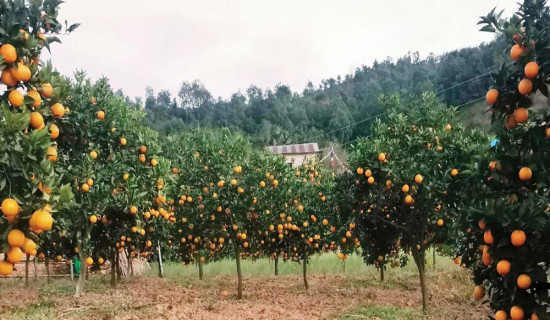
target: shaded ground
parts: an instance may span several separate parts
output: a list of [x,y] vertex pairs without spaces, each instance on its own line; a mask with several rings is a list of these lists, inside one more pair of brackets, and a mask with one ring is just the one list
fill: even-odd
[[[54,285],[48,286],[42,282],[35,283],[28,289],[17,283],[10,284],[2,283],[0,298],[0,319],[7,319],[301,319],[421,319],[421,297],[416,277],[409,274],[389,278],[381,284],[372,273],[354,275],[344,274],[317,274],[309,276],[310,286],[309,292],[304,291],[300,275],[284,275],[279,277],[260,275],[244,278],[244,297],[242,301],[236,300],[234,289],[235,277],[228,275],[213,276],[201,282],[193,279],[159,279],[151,275],[124,281],[114,291],[108,287],[107,278],[98,276],[91,278],[85,296],[79,299],[73,297],[73,285],[69,280],[56,279]],[[466,271],[455,269],[446,271],[430,271],[429,276],[432,310],[427,319],[481,319],[487,310],[471,299],[471,284]],[[227,299],[221,296],[222,290],[229,293]]]

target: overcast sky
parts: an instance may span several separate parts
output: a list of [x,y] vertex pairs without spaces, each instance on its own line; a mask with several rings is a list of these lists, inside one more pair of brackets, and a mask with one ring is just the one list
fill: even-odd
[[52,62],[63,74],[70,75],[76,69],[84,69],[94,79],[103,75],[109,78],[115,89],[121,88],[129,96],[144,96],[146,86],[150,85],[154,90],[169,89],[175,97],[182,81],[201,80],[214,96],[227,98],[238,90],[244,91],[252,84],[265,88],[272,88],[278,83],[290,85],[293,91],[301,91],[309,80],[318,85],[322,79],[350,73],[357,67],[390,57],[397,58],[411,51],[419,51],[422,56],[441,53],[491,40],[492,34],[479,32],[476,23],[495,6],[505,10],[506,17],[517,9],[516,0],[217,0],[213,1],[195,0],[69,0],[61,6],[60,18],[83,24],[72,35],[62,37],[63,45],[53,44]]

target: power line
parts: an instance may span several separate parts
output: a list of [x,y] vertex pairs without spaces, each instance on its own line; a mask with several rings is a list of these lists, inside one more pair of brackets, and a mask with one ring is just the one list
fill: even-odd
[[458,109],[459,109],[464,106],[470,104],[477,102],[481,100],[485,99],[485,96],[482,96],[482,97],[475,99],[465,103],[455,107]]
[[337,129],[335,129],[335,130],[323,133],[317,136],[312,137],[308,139],[298,143],[299,144],[304,143],[311,140],[321,137],[322,137],[328,134],[336,132],[355,125],[372,119],[377,118],[387,113],[389,111],[386,111],[381,113],[359,121],[357,122],[352,123]]
[[457,87],[475,80],[483,77],[487,75],[491,74],[492,71],[489,71],[481,75],[479,75],[473,78],[469,79],[457,84],[447,88],[435,93],[437,95]]
[[[386,111],[379,114],[347,125],[342,127],[310,138],[302,141],[297,144],[299,144],[307,142],[317,138],[322,137],[329,134],[340,131],[347,128],[381,116],[387,113],[389,111]],[[447,91],[465,84],[490,74],[495,70],[492,70],[485,73],[464,81],[435,93],[436,96]],[[477,102],[485,97],[481,97],[477,99],[463,104],[456,107],[459,108],[470,103]],[[350,143],[351,142],[347,142],[343,145]]]

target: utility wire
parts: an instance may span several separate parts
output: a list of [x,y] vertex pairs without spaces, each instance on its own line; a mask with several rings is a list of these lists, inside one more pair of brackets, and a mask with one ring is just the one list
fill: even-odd
[[[310,138],[302,141],[297,144],[301,144],[335,132],[337,132],[350,127],[381,116],[387,113],[389,111],[386,111],[379,114],[364,119],[347,125],[342,127]],[[491,74],[494,70],[492,70],[485,73],[464,81],[435,93],[436,96],[447,91],[465,84],[475,80]],[[471,103],[476,102],[484,98],[485,97],[481,97],[477,99],[457,106],[458,109],[462,107]],[[347,142],[343,145],[350,143],[351,142]]]

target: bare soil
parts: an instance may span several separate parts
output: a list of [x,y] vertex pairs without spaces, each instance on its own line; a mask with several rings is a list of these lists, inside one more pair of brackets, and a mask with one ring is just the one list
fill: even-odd
[[[36,313],[31,313],[27,310],[23,318],[41,319],[41,315],[50,319],[128,319],[337,319],[347,314],[353,314],[358,307],[371,306],[386,306],[421,310],[421,295],[416,278],[388,279],[383,284],[375,279],[363,279],[342,275],[309,275],[310,290],[305,292],[301,276],[294,275],[275,277],[271,276],[257,276],[244,279],[244,296],[242,300],[236,300],[235,277],[219,276],[203,281],[194,280],[184,284],[172,279],[144,277],[124,281],[115,289],[105,288],[97,290],[91,288],[82,298],[74,298],[71,292],[48,291],[38,288],[4,287],[0,295],[0,317],[16,318],[20,311],[30,306],[36,308]],[[426,319],[481,319],[487,312],[487,308],[472,300],[470,283],[465,272],[455,271],[430,274],[430,302],[432,309]],[[383,319],[379,318],[358,317],[364,319]],[[229,293],[227,297],[222,296],[223,291]],[[41,309],[40,304],[48,307]]]

